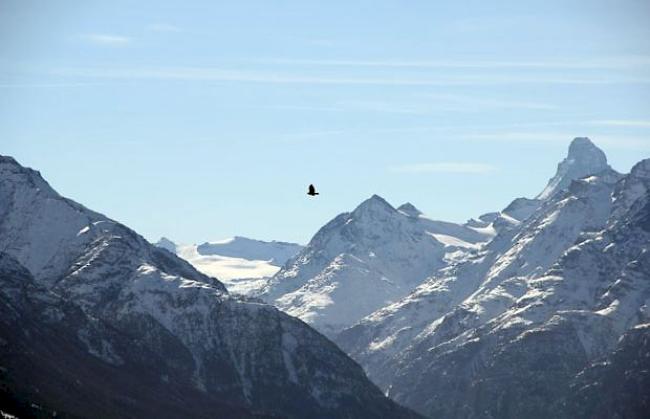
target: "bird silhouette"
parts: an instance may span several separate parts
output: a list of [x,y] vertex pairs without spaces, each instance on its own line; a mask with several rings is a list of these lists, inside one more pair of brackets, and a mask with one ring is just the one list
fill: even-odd
[[307,194],[311,196],[319,195],[318,191],[317,193],[313,184],[310,184],[308,188],[308,190]]

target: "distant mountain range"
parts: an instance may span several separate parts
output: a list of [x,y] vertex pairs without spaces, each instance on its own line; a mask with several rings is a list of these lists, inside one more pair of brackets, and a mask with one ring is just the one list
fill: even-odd
[[[363,365],[370,377],[392,398],[428,416],[455,418],[484,417],[514,418],[521,417],[643,417],[650,401],[647,350],[629,347],[639,341],[647,348],[650,294],[650,223],[650,160],[641,161],[624,177],[608,167],[601,151],[586,139],[576,139],[552,180],[536,200],[516,201],[490,221],[498,234],[467,259],[454,262],[435,273],[404,298],[373,313],[335,337],[337,343]],[[512,212],[515,202],[525,203],[525,215],[515,218]],[[607,381],[611,375],[626,387],[617,387]]]
[[[287,313],[299,317],[325,334],[332,336],[359,321],[365,316],[406,296],[418,285],[441,269],[464,261],[489,242],[500,232],[510,231],[537,211],[544,202],[563,190],[573,181],[587,175],[609,171],[614,183],[616,175],[608,165],[604,153],[587,138],[577,138],[570,144],[568,157],[558,165],[556,174],[536,199],[518,198],[499,213],[486,214],[463,225],[428,219],[410,203],[394,208],[383,199],[375,195],[358,206],[353,212],[341,214],[322,228],[301,253],[280,270],[264,288],[261,296]],[[547,257],[550,261],[565,249],[558,245]],[[503,233],[495,242],[487,246],[497,246],[502,241]],[[529,264],[539,270],[543,266]]]
[[430,219],[409,202],[396,208],[376,194],[324,225],[306,246],[280,242],[265,242],[241,237],[196,245],[178,245],[164,237],[154,246],[126,227],[56,194],[38,173],[0,156],[0,361],[0,404],[27,415],[55,410],[82,417],[108,411],[107,416],[206,417],[414,417],[418,414],[433,418],[646,418],[650,405],[650,159],[639,161],[627,175],[610,168],[605,153],[586,138],[575,138],[545,188],[533,198],[517,197],[502,210],[484,214],[461,224]]
[[[587,138],[576,138],[545,189],[534,198],[517,198],[502,211],[485,214],[462,225],[428,220],[410,203],[396,209],[375,195],[350,213],[343,213],[323,227],[297,256],[291,260],[264,286],[262,297],[291,315],[296,315],[330,337],[362,365],[373,381],[392,398],[432,418],[615,417],[618,411],[632,417],[643,417],[649,406],[647,346],[650,320],[650,195],[650,160],[643,160],[627,175],[621,175],[608,166],[605,154]],[[610,376],[626,387],[618,387],[607,381]],[[584,406],[585,399],[597,407]]]
[[276,241],[267,242],[236,236],[229,239],[213,242],[207,242],[197,245],[178,245],[163,236],[154,246],[166,249],[186,260],[202,273],[219,278],[224,284],[229,292],[242,295],[255,295],[265,285],[267,280],[280,270],[281,266],[290,258],[296,255],[303,247],[299,244]]

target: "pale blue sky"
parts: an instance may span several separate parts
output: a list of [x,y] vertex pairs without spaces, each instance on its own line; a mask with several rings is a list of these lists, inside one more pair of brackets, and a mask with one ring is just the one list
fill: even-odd
[[[513,197],[537,195],[553,172],[573,136],[587,136],[604,149],[614,167],[623,172],[650,153],[650,2],[646,1],[255,1],[0,1],[0,152],[38,169],[59,192],[131,226],[153,241],[163,234],[179,242],[198,242],[235,235],[305,242],[328,220],[377,192],[396,206],[409,200],[433,218],[458,221],[504,207]],[[322,191],[317,200],[306,197],[306,185],[312,182]]]

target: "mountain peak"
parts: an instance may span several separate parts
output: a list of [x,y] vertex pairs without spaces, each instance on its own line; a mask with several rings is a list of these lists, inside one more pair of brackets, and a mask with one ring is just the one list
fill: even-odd
[[23,166],[14,159],[13,157],[9,156],[0,155],[0,171],[9,171],[15,173],[27,174],[33,176],[40,177],[40,172],[39,172],[28,167]]
[[45,192],[51,193],[53,195],[58,195],[41,176],[40,172],[24,166],[17,162],[13,157],[0,155],[0,176],[5,180],[11,179],[12,183],[16,184],[26,184],[33,185]]
[[373,210],[378,209],[392,211],[396,210],[384,199],[378,195],[374,194],[372,196],[361,203],[354,211],[356,213],[361,212],[372,209]]
[[604,152],[599,148],[587,137],[576,137],[570,144],[567,157],[563,161],[559,163],[555,176],[550,179],[546,187],[537,197],[537,199],[547,199],[554,195],[558,191],[566,189],[573,181],[589,175],[598,173],[611,168],[607,163],[607,158]]
[[7,164],[18,165],[17,161],[13,158],[9,156],[0,155],[0,164]]
[[630,176],[635,178],[642,179],[650,179],[650,159],[644,159],[639,162],[633,166],[630,172]]
[[411,217],[416,217],[421,216],[422,212],[409,202],[406,203],[398,207],[397,210]]
[[642,199],[646,199],[650,190],[650,159],[644,159],[633,166],[629,174],[624,177],[623,181],[618,184],[614,193],[614,208],[612,211],[613,218],[618,218],[629,211],[635,203]]
[[165,249],[173,253],[176,253],[177,249],[177,245],[172,241],[169,239],[165,237],[161,237],[154,245],[161,248]]
[[390,302],[402,297],[445,263],[445,245],[428,233],[428,224],[422,219],[416,220],[397,210],[378,195],[372,195],[351,212],[346,212],[337,216],[320,229],[305,248],[291,260],[270,280],[261,296],[288,313],[305,321],[327,335],[332,336]]
[[587,137],[576,137],[571,143],[569,147],[568,158],[572,158],[580,160],[585,160],[592,159],[603,165],[607,165],[607,159],[605,153],[598,147]]

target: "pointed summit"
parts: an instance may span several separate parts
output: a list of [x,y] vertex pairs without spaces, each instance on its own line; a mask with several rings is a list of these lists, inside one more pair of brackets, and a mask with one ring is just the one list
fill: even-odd
[[357,206],[353,213],[359,213],[369,211],[378,211],[376,210],[385,211],[389,211],[394,212],[395,210],[386,200],[379,196],[374,194],[370,197]]
[[172,241],[165,237],[161,237],[154,245],[157,247],[165,249],[172,253],[176,254],[177,249],[177,245]]
[[403,297],[432,273],[445,264],[446,246],[427,232],[428,223],[421,219],[414,219],[398,211],[378,195],[372,195],[351,212],[346,212],[338,215],[319,230],[304,249],[285,264],[282,268],[268,283],[260,296],[282,310],[301,319],[327,335],[332,336],[390,302]]
[[607,164],[607,159],[605,153],[599,148],[587,137],[577,137],[570,143],[569,149],[568,158],[578,160],[585,162],[591,162],[595,164],[603,165],[603,166]]
[[58,195],[42,177],[39,171],[20,165],[13,157],[0,155],[0,180],[7,182],[13,188],[18,188],[22,191],[26,188],[33,189],[49,195],[53,197],[58,197]]
[[561,162],[558,165],[557,171],[554,177],[550,179],[546,187],[537,197],[537,199],[548,199],[557,192],[566,189],[572,181],[589,175],[598,173],[611,168],[607,163],[607,159],[605,153],[586,137],[577,137],[570,144],[567,157]]
[[630,177],[637,179],[650,180],[650,159],[644,159],[637,163],[633,166],[630,172]]
[[409,202],[407,202],[396,209],[399,211],[410,217],[417,217],[423,214],[422,213],[422,212]]
[[623,181],[618,184],[614,193],[615,197],[612,213],[612,218],[618,218],[626,213],[641,199],[647,200],[650,193],[650,159],[644,159],[633,166],[629,174],[624,177]]
[[0,164],[5,164],[18,165],[17,161],[13,158],[9,156],[0,155]]

